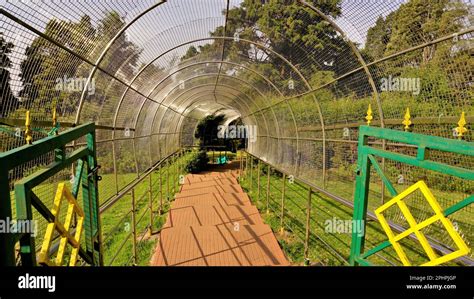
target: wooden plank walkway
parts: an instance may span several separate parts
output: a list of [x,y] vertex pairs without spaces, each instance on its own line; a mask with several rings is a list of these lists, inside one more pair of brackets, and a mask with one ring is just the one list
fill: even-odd
[[150,265],[159,266],[284,266],[289,264],[280,247],[270,227],[264,223],[256,207],[252,205],[248,196],[242,189],[237,180],[238,172],[238,161],[228,165],[220,167],[218,171],[186,175],[185,181],[171,206],[166,223],[160,233],[159,242]]

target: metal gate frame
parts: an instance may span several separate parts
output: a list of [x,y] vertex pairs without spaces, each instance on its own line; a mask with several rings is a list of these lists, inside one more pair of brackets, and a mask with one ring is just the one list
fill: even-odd
[[[367,126],[360,126],[359,130],[358,153],[358,163],[356,181],[356,187],[354,195],[354,208],[353,221],[362,221],[365,227],[367,214],[368,195],[370,184],[370,173],[372,165],[393,197],[398,196],[397,192],[385,175],[382,168],[377,162],[376,157],[386,159],[437,172],[472,181],[474,180],[474,170],[454,166],[430,160],[428,154],[429,149],[469,156],[474,156],[474,143],[461,140],[456,140],[420,134]],[[372,264],[366,260],[366,258],[388,247],[393,244],[388,240],[383,242],[364,253],[364,247],[365,235],[361,236],[353,232],[352,236],[350,260],[350,265],[363,265],[368,266]],[[417,157],[392,152],[370,146],[369,143],[369,138],[374,138],[393,141],[415,146],[417,150]],[[474,202],[474,195],[472,195],[441,211],[442,216],[446,217],[466,207]]]
[[[12,209],[11,205],[9,181],[8,175],[9,171],[40,156],[54,151],[56,161],[15,183],[15,201],[17,213],[16,221],[33,219],[32,206],[50,223],[55,222],[55,216],[34,193],[32,189],[65,168],[70,167],[77,161],[75,179],[73,185],[72,196],[76,197],[82,185],[83,209],[84,213],[85,249],[79,248],[79,255],[88,263],[92,265],[103,265],[98,196],[98,182],[100,178],[97,174],[98,168],[96,156],[95,123],[88,123],[68,130],[56,136],[47,137],[40,140],[0,154],[0,220],[12,219]],[[15,266],[15,244],[19,241],[22,266],[36,266],[36,254],[34,238],[30,233],[5,233],[0,235],[0,248],[5,250],[0,256],[0,266]],[[66,150],[66,145],[84,136],[87,144],[78,148],[68,154]]]

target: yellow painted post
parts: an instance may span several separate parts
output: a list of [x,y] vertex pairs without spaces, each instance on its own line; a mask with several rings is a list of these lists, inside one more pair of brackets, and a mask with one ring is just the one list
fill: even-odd
[[371,104],[369,104],[366,117],[365,118],[367,122],[367,125],[371,125],[370,124],[373,119],[372,113],[373,113],[371,106]]
[[409,108],[407,106],[406,111],[404,116],[404,120],[402,122],[403,126],[404,124],[404,129],[405,131],[409,131],[411,124],[412,124],[410,112]]
[[[52,116],[53,130],[57,125],[57,118],[56,107],[54,103],[53,105],[53,116]],[[57,134],[59,133],[57,129],[55,131],[55,135],[59,135]]]
[[467,123],[465,118],[465,114],[464,110],[461,114],[460,120],[458,122],[458,127],[455,128],[455,130],[457,133],[457,135],[458,139],[462,139],[464,134],[465,133],[467,132],[467,128],[465,128],[465,126]]
[[31,127],[30,129],[31,124],[30,111],[28,110],[27,112],[26,110],[25,128],[25,138],[26,144],[32,144],[32,138],[33,140],[31,133]]

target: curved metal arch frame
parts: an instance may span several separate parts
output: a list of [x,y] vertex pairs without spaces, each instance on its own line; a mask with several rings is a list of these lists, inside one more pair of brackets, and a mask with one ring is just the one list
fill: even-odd
[[[232,100],[241,107],[240,101],[246,105],[249,110],[250,108],[245,100],[241,99],[240,96],[228,93],[224,93],[220,94],[222,92],[217,90],[214,92],[220,96],[228,98]],[[212,94],[207,90],[203,90],[192,95],[185,100],[184,99],[183,103],[187,101],[188,99],[192,97],[197,96],[198,97],[196,99],[200,97]],[[238,90],[230,88],[232,87],[230,86],[221,84],[217,86],[228,88],[232,90],[238,91]],[[182,117],[177,125],[176,130],[181,127],[181,125],[184,120]],[[192,102],[191,102],[186,106],[184,111],[188,111],[186,110],[192,105],[196,103],[196,101]],[[266,118],[263,114],[262,116],[263,117],[265,124],[266,129],[268,132],[268,126]],[[252,99],[249,96],[239,91],[239,92],[240,94],[245,95],[248,99]],[[254,115],[253,117],[256,125],[258,122],[257,118]],[[211,86],[211,82],[205,85],[207,86]],[[197,95],[201,93],[206,93],[198,96]],[[222,103],[218,103],[218,104],[223,105]],[[203,87],[202,85],[198,87]],[[238,99],[239,101],[236,100]]]
[[[184,95],[189,92],[193,90],[207,86],[213,86],[213,83],[206,83],[208,84],[198,85],[188,89],[173,100],[176,100]],[[251,101],[253,102],[252,97],[249,96],[243,93],[239,90],[232,86],[225,85],[221,84],[219,84],[220,87],[224,87],[235,91],[239,94],[243,95]],[[201,93],[204,93],[209,94],[209,90],[202,90],[200,91],[195,93],[186,98],[185,102],[186,101],[195,96]],[[267,132],[269,129],[268,122],[264,114],[262,114],[262,115],[265,125]],[[232,94],[231,94],[233,97],[240,100],[248,106],[244,100],[240,99],[240,97],[236,95]],[[154,128],[155,118],[152,124],[152,128]],[[180,122],[185,119],[183,117],[180,121]],[[192,102],[188,104],[192,106]],[[254,116],[255,120],[257,119]]]
[[[270,80],[264,75],[244,65],[239,64],[230,62],[222,61],[216,61],[213,63],[223,63],[237,66],[248,70],[254,73],[262,78],[270,85],[281,95],[283,95],[281,91],[279,90],[277,86],[275,86],[273,82]],[[204,62],[200,63],[196,63],[192,65],[192,66],[209,63],[210,62]],[[164,102],[164,98],[163,100],[159,103],[163,103]],[[168,92],[168,94],[164,97],[166,98],[170,92]],[[141,111],[140,110],[138,114],[140,114]],[[248,84],[248,81],[244,81],[247,82]],[[162,105],[165,106],[166,108],[166,105]],[[191,67],[191,65],[188,66]],[[249,84],[249,85],[253,86],[250,84]],[[251,112],[250,109],[249,112]]]
[[[179,95],[175,98],[173,100],[172,104],[179,98],[188,92],[188,91],[193,90],[197,88],[208,86],[209,86],[213,83],[206,83],[208,84],[204,84],[198,85],[185,91]],[[227,85],[223,84],[219,84],[219,86],[224,87],[235,90],[241,94],[244,94],[239,91],[239,90]],[[254,88],[257,93],[262,97],[264,97],[264,95],[260,90],[256,88],[252,85],[248,85],[253,88]],[[272,108],[272,113],[276,124],[278,120]],[[231,78],[237,80],[241,80],[241,82],[246,83],[246,81],[229,76],[229,78]],[[253,101],[251,97],[247,95],[246,95],[253,103],[259,107],[257,103]],[[278,124],[277,126],[277,133],[279,137],[280,133],[280,132]],[[223,76],[222,73],[221,76]]]
[[[153,59],[142,68],[134,77],[128,84],[125,84],[127,87],[122,96],[120,101],[119,101],[117,109],[119,109],[123,101],[125,95],[129,89],[136,91],[132,86],[135,81],[145,70],[147,68],[157,60],[162,57],[168,53],[181,47],[190,44],[201,41],[212,40],[216,40],[220,39],[227,40],[234,39],[229,37],[224,37],[209,37],[196,39],[182,43],[165,51],[157,56],[157,57]],[[265,49],[268,51],[273,53],[288,64],[289,64],[292,69],[299,74],[301,74],[294,65],[293,65],[280,54],[270,48],[267,48],[265,45],[248,40],[240,39],[240,41],[244,41],[246,42]],[[79,102],[78,110],[76,116],[77,122],[79,121],[81,112],[82,111],[83,101]],[[84,90],[87,90],[89,82],[84,86]],[[94,65],[95,68],[99,69],[99,65]]]
[[[248,40],[244,39],[239,39],[239,41],[248,43],[267,50],[275,55],[283,61],[293,69],[303,81],[309,90],[311,90],[311,87],[306,79],[297,68],[282,55],[270,48],[269,48],[262,44]],[[140,72],[140,74],[150,65],[155,61],[164,55],[184,45],[193,43],[198,41],[223,39],[224,40],[234,40],[230,37],[226,37],[220,36],[222,37],[210,37],[198,39],[183,43],[172,48],[162,53],[156,58],[154,59],[145,66],[144,66]],[[314,99],[318,108],[318,113],[320,117],[320,121],[322,127],[323,139],[325,135],[325,130],[324,121],[319,103],[319,102],[313,95],[313,99]],[[323,157],[325,154],[325,149],[323,149]],[[136,77],[140,76],[138,73]],[[121,102],[118,104],[121,105]]]
[[[159,81],[151,90],[148,95],[149,98],[151,95],[156,89],[160,85],[172,76],[177,73],[178,73],[183,70],[197,65],[206,64],[211,64],[218,63],[222,64],[227,62],[223,61],[199,61],[201,62],[197,62],[186,65],[170,73]],[[277,128],[278,136],[280,136],[280,130],[276,116],[275,112],[274,111],[272,107],[271,109],[272,113],[275,119],[275,123]],[[262,92],[256,89],[259,94],[260,94],[262,98],[266,98],[265,97]],[[280,146],[281,146],[279,137],[278,139],[278,146],[277,151]],[[255,73],[260,75],[260,76],[264,77],[264,75],[260,74],[259,73],[255,71]],[[235,64],[233,65],[242,66],[239,64]],[[171,103],[170,105],[166,105],[166,106],[171,107]],[[280,93],[281,93],[278,89],[276,90]],[[253,84],[249,86],[253,87]],[[161,102],[161,104],[164,100],[164,98]],[[298,141],[297,144],[298,146]]]
[[[180,82],[178,85],[176,85],[169,91],[167,93],[163,98],[163,100],[164,102],[166,98],[168,98],[171,93],[181,86],[181,84],[182,84],[195,79],[204,77],[208,76],[217,75],[217,73],[204,73],[206,74],[202,74],[192,77]],[[139,110],[135,119],[136,119],[134,126],[135,130],[136,129],[138,121],[139,118],[143,109],[146,100],[144,100]],[[251,109],[247,110],[250,111],[250,110]]]
[[[188,108],[192,107],[190,106],[202,101],[206,101],[209,99],[199,99],[201,98],[214,95],[213,94],[206,91],[206,94],[204,94],[200,96],[198,96],[194,102],[189,104],[186,108],[185,110],[190,109]],[[181,127],[182,121],[185,119],[181,118],[180,122],[177,126],[177,127]],[[226,97],[230,99],[234,99],[229,96],[225,95],[220,95],[218,96],[225,97]],[[198,107],[194,107],[193,109],[188,112],[191,113]],[[253,117],[256,123],[257,123],[257,119],[254,115]],[[216,88],[216,93],[219,94],[219,90],[217,89]],[[182,130],[181,128],[180,133],[181,135]],[[243,102],[245,102],[244,100]],[[219,103],[218,104],[219,106]],[[267,145],[268,147],[268,144]]]
[[[175,101],[190,90],[194,90],[196,88],[192,88],[185,91],[176,97],[175,97],[173,101],[170,105],[172,105],[174,101]],[[257,91],[257,92],[261,97],[265,97],[261,91],[260,91],[252,85],[248,85],[251,87]],[[251,99],[251,103],[252,102],[257,106],[259,110],[261,109],[259,105],[255,102],[249,97],[249,99]],[[276,123],[277,119],[276,116],[272,108],[272,112]],[[237,78],[229,76],[230,77],[236,79],[237,79]],[[206,62],[203,62],[199,64],[202,64]],[[241,80],[242,79],[238,78],[239,79]],[[278,133],[279,135],[279,130]],[[236,91],[238,91],[237,89]]]
[[[224,85],[221,84],[218,86],[227,88],[235,91],[239,94],[243,95],[251,101],[253,101],[251,97],[245,94],[240,92],[241,91],[232,86]],[[202,90],[189,96],[185,101],[199,94],[204,93],[205,93],[205,95],[211,94],[210,91],[206,90]],[[264,114],[262,112],[262,116],[267,132],[269,129],[268,122]],[[203,85],[198,85],[189,89],[184,93],[182,93],[179,97],[183,96],[186,92],[203,87]],[[246,104],[246,101],[242,100],[239,96],[232,94],[233,98],[241,100],[241,101]],[[156,110],[152,126],[153,129],[155,126],[156,115],[157,111]],[[204,86],[208,86],[212,87],[214,83],[206,83],[208,84],[204,84]],[[181,124],[184,119],[185,118],[180,118],[180,122]],[[176,130],[176,132],[179,126],[180,128],[180,124],[177,124]],[[165,112],[161,115],[161,119],[163,118]],[[254,115],[254,119],[257,121],[256,117]],[[161,120],[160,121],[160,130],[161,128]],[[192,105],[192,101],[191,103],[188,105]],[[176,97],[175,100],[177,99]]]
[[[152,123],[151,129],[153,129],[155,127],[156,117],[158,115],[159,107],[157,107],[157,109],[154,114],[154,117]],[[189,96],[191,97],[196,95],[200,93],[206,92],[207,95],[208,93],[208,91],[201,91]],[[265,125],[267,128],[268,130],[268,125],[265,116],[263,116]],[[162,119],[163,118],[166,111],[164,111],[161,116],[160,119]],[[246,96],[248,99],[252,100],[252,98],[242,93],[241,94]],[[201,86],[195,86],[194,88],[193,86],[192,90],[197,89],[197,88]],[[240,91],[232,87],[228,87],[234,89],[235,91],[240,92]],[[243,103],[247,103],[246,102],[242,100]],[[160,121],[160,128],[161,126],[161,120]],[[207,84],[210,86],[211,84],[212,83]],[[186,91],[190,91],[191,89],[189,89]],[[233,96],[237,98],[239,98],[234,95]],[[184,118],[181,119],[184,120]]]
[[[311,87],[305,77],[301,74],[297,68],[288,61],[285,57],[262,44],[254,42],[245,39],[241,39],[238,41],[248,42],[265,49],[271,52],[276,55],[291,67],[301,78],[309,90],[311,90]],[[323,141],[323,161],[325,161],[325,135],[326,135],[323,116],[321,110],[319,102],[313,94],[313,98],[317,106],[321,124],[324,143]],[[151,10],[155,7],[153,6],[146,10],[136,17],[135,17],[133,21],[128,23],[121,31],[122,32],[126,30],[129,27],[137,20],[147,12]],[[222,36],[224,37],[213,37],[208,39],[231,39],[233,38]],[[325,163],[323,163],[323,177],[325,177]],[[78,109],[78,112],[76,118],[78,118],[80,114],[81,109]],[[81,96],[80,107],[84,101]],[[86,84],[83,93],[84,95],[88,84]],[[109,42],[110,45],[114,43],[115,39]],[[324,14],[320,14],[324,17],[327,18]],[[334,26],[334,22],[330,22],[333,26]],[[95,70],[98,67],[94,67]]]
[[[306,79],[298,69],[282,55],[270,48],[269,48],[262,44],[245,39],[239,39],[239,42],[245,42],[267,50],[275,55],[283,61],[292,68],[295,72],[302,80],[305,84],[309,91],[311,87]],[[171,51],[180,47],[186,44],[192,43],[197,41],[222,39],[223,40],[234,40],[230,37],[220,36],[222,37],[211,37],[199,39],[194,40],[189,42],[183,43],[164,52],[160,56],[160,57]],[[318,109],[318,116],[319,114],[322,130],[323,138],[325,141],[325,130],[324,121],[319,102],[313,95],[314,100]],[[325,149],[325,142],[323,142],[323,161],[325,161],[326,150]],[[149,63],[142,69],[140,73],[142,73],[150,64],[158,59],[158,57]],[[323,162],[323,177],[325,177],[325,165]],[[298,167],[299,163],[297,163],[296,170],[296,174],[298,174]],[[128,84],[127,91],[131,86],[131,84]],[[77,115],[80,116],[80,108]],[[122,101],[120,101],[119,106],[121,105]],[[119,107],[116,108],[119,109]],[[299,159],[299,157],[296,158]]]
[[[297,157],[298,157],[300,149],[299,148],[298,128],[292,107],[287,101],[286,103],[287,105],[291,115],[295,129],[296,137],[297,137],[296,142],[296,149]],[[225,77],[231,79],[237,80],[252,86],[249,82],[240,78],[223,74],[220,74],[221,77]],[[213,75],[214,74],[206,73],[208,74],[204,74],[193,77],[191,79],[200,77],[209,76]],[[176,86],[171,90],[168,93],[165,97],[166,98],[175,88],[179,87],[179,85],[183,83],[182,81],[180,84]],[[280,145],[281,140],[278,136],[278,147],[279,150],[281,147],[281,143]],[[279,136],[281,136],[281,130],[278,124],[278,135]],[[260,94],[262,97],[262,94],[259,90],[255,88]],[[174,101],[169,104],[171,105],[175,102]],[[184,81],[185,82],[189,80],[190,79],[188,79]],[[187,114],[184,112],[183,110],[183,114]],[[248,111],[250,112],[250,108]],[[182,120],[180,120],[181,124]],[[273,114],[275,114],[274,111]]]

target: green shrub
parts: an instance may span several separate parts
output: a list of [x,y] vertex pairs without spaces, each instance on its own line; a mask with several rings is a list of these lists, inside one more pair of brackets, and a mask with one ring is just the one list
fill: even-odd
[[209,161],[209,159],[205,150],[201,150],[193,155],[193,157],[188,162],[186,166],[186,171],[190,173],[198,173],[206,169]]

